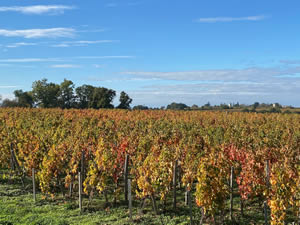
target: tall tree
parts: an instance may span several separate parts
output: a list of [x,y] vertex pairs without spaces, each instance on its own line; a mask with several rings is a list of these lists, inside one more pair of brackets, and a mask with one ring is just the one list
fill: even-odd
[[76,88],[76,95],[77,99],[76,101],[77,107],[82,109],[87,108],[89,108],[90,103],[92,100],[95,87],[94,87],[90,85],[83,85],[81,86]]
[[64,109],[66,108],[67,109],[74,107],[75,98],[74,91],[75,86],[73,82],[70,80],[64,79],[64,80],[60,85],[59,97],[58,98],[60,107]]
[[113,90],[101,87],[97,87],[95,88],[94,89],[92,99],[89,103],[89,108],[99,109],[100,108],[114,108],[112,102],[116,94],[117,93]]
[[60,87],[58,84],[52,83],[48,83],[46,78],[42,80],[39,80],[34,82],[32,86],[32,92],[33,98],[36,103],[39,107],[46,108],[50,108],[59,107],[59,104],[58,99],[60,91]]
[[12,100],[8,99],[4,99],[2,102],[1,107],[5,108],[18,107],[18,103],[16,99]]
[[130,104],[132,103],[132,99],[130,98],[128,94],[126,94],[123,90],[120,95],[120,100],[119,98],[120,103],[118,107],[116,108],[123,109],[130,109]]
[[29,108],[33,107],[34,103],[34,102],[31,92],[23,92],[23,90],[18,90],[14,91],[14,93],[18,107],[31,107]]
[[170,104],[167,106],[167,109],[174,110],[183,110],[189,108],[186,104],[182,103],[176,103],[174,102]]

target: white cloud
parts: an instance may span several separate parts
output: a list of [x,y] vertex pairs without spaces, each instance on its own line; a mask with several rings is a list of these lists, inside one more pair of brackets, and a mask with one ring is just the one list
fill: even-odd
[[105,65],[96,64],[92,65],[96,68],[103,68],[104,66]]
[[66,42],[64,43],[73,44],[94,44],[103,43],[107,43],[116,42],[113,40],[104,40],[88,41],[82,40],[80,41]]
[[34,5],[32,6],[20,6],[4,7],[0,7],[0,12],[9,12],[7,11],[19,12],[25,14],[34,14],[38,15],[45,14],[62,14],[66,11],[64,10],[70,10],[75,8],[74,6],[58,5]]
[[0,59],[0,62],[3,63],[23,63],[40,62],[52,62],[61,61],[61,59],[57,58],[17,58],[13,59]]
[[13,65],[9,64],[5,64],[1,63],[0,66],[1,67],[9,67]]
[[29,39],[30,38],[50,38],[69,37],[74,37],[76,32],[76,30],[72,28],[51,28],[47,29],[36,29],[16,30],[12,30],[0,29],[0,36],[11,37],[21,37]]
[[281,63],[289,65],[290,64],[291,65],[295,64],[299,64],[300,66],[300,60],[280,60],[280,64]]
[[[15,98],[14,94],[8,93],[2,93],[4,94],[0,94],[0,97],[2,97],[2,100],[7,99],[13,100]],[[14,87],[17,88],[17,86]]]
[[81,66],[80,65],[72,64],[57,64],[55,65],[51,65],[51,68],[80,68]]
[[243,21],[259,21],[263,20],[267,18],[267,16],[263,15],[259,15],[257,16],[239,17],[218,17],[204,18],[200,18],[196,20],[196,22],[203,23],[208,23],[225,22]]
[[230,82],[205,84],[205,83],[184,84],[162,85],[153,85],[145,87],[141,87],[140,89],[126,92],[135,100],[135,104],[144,104],[156,106],[161,105],[166,105],[172,102],[182,102],[189,105],[196,104],[201,105],[208,102],[215,104],[237,102],[250,104],[257,101],[269,103],[276,102],[287,105],[293,105],[299,99],[300,95],[297,94],[300,87],[300,81],[295,81],[291,84],[290,82],[272,83],[250,83]]
[[162,80],[187,81],[263,81],[277,79],[281,76],[288,75],[294,75],[300,73],[300,67],[284,68],[276,67],[272,68],[268,68],[252,67],[254,68],[236,69],[210,70],[187,71],[169,72],[155,72],[139,71],[123,72],[123,74],[130,75],[136,77],[149,79],[150,78],[154,78]]
[[[130,59],[135,57],[133,56],[76,56],[75,57],[71,57],[53,58],[16,58],[0,59],[0,63],[5,63],[3,64],[10,63],[28,63],[47,62],[57,62],[72,61],[80,59],[84,60],[93,59]],[[70,64],[65,64],[68,65]]]
[[51,47],[75,47],[73,46],[77,47],[86,46],[94,44],[109,43],[115,42],[119,42],[120,41],[112,40],[102,40],[90,41],[86,40],[82,40],[80,41],[70,41],[64,42],[57,44],[52,45]]
[[144,79],[144,85],[150,79],[158,79],[154,82],[149,82],[148,86],[140,86],[138,89],[128,92],[133,99],[135,99],[135,104],[146,103],[149,105],[165,105],[174,102],[183,102],[187,104],[203,104],[209,101],[215,104],[235,102],[246,103],[248,104],[257,101],[270,103],[275,102],[279,102],[286,105],[292,105],[296,103],[300,96],[298,93],[300,88],[300,66],[284,66],[286,67],[279,66],[268,68],[260,67],[240,69],[206,70],[169,72],[150,72],[145,71],[125,72],[120,75],[120,79],[127,79],[127,82],[130,82],[132,78],[137,78]]
[[59,48],[72,47],[68,44],[62,43],[58,44],[51,45],[51,47],[59,47]]
[[135,58],[135,56],[80,56],[75,58],[84,59],[128,59]]
[[109,3],[105,5],[107,6],[105,7],[115,7],[119,6],[115,3]]
[[0,89],[9,89],[16,88],[19,86],[9,85],[0,85]]
[[30,43],[20,42],[18,43],[14,43],[6,45],[3,47],[10,48],[17,48],[23,46],[34,46],[38,44],[36,43]]

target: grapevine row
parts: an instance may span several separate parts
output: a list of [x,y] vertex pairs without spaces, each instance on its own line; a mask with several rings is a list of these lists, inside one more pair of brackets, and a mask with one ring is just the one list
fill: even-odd
[[[97,192],[104,195],[111,194],[117,202],[123,192],[125,155],[129,155],[129,175],[132,180],[132,189],[140,199],[148,198],[165,200],[172,192],[172,182],[175,163],[180,170],[180,183],[189,191],[194,191],[193,196],[198,206],[202,208],[206,216],[214,216],[224,211],[230,191],[229,181],[231,169],[233,166],[240,196],[243,200],[257,198],[266,200],[271,210],[271,224],[283,224],[289,209],[299,218],[300,196],[300,157],[300,116],[291,115],[208,112],[143,111],[101,110],[16,109],[0,109],[0,169],[11,169],[15,165],[12,161],[12,154],[19,168],[16,172],[21,176],[30,175],[33,168],[37,173],[36,177],[42,192],[47,196],[55,197],[55,194],[74,185],[81,167],[86,171],[83,177],[84,192],[91,196]],[[266,161],[270,168],[268,179],[265,172]]]

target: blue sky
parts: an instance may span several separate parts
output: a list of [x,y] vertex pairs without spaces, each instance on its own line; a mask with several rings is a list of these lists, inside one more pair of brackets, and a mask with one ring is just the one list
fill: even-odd
[[300,106],[300,46],[299,42],[300,30],[300,0],[225,0],[184,0],[68,0],[1,0],[0,7],[0,95],[4,98],[12,98],[15,89],[30,90],[33,81],[45,78],[52,82],[60,83],[65,78],[72,80],[77,86],[88,84],[110,88],[118,92],[125,90],[133,99],[133,105],[164,106],[172,102],[182,102],[190,105],[195,104],[202,105],[208,102],[215,104],[235,102],[250,104],[256,101],[269,103],[278,102],[284,105]]

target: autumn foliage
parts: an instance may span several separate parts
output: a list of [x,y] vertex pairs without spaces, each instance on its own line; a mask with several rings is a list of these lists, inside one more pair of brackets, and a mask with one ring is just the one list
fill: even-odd
[[[93,110],[27,109],[0,109],[0,168],[11,168],[11,147],[13,147],[17,160],[23,172],[30,176],[32,168],[36,170],[40,188],[44,194],[54,197],[57,192],[73,185],[81,166],[82,155],[84,155],[84,167],[86,171],[84,178],[84,191],[88,194],[96,191],[101,194],[108,192],[118,199],[123,190],[122,185],[124,173],[124,163],[126,154],[130,155],[130,175],[136,196],[140,198],[155,196],[163,200],[170,194],[172,187],[173,168],[176,160],[181,172],[180,181],[186,189],[194,191],[195,200],[198,206],[203,208],[207,215],[213,215],[223,210],[230,191],[228,182],[230,175],[230,169],[233,165],[240,196],[244,199],[259,197],[266,199],[271,210],[272,224],[283,224],[288,209],[292,211],[295,215],[299,214],[300,200],[300,182],[299,178],[300,166],[300,116],[296,115],[240,113],[159,111]],[[266,178],[265,167],[267,160],[270,164],[270,180]]]

